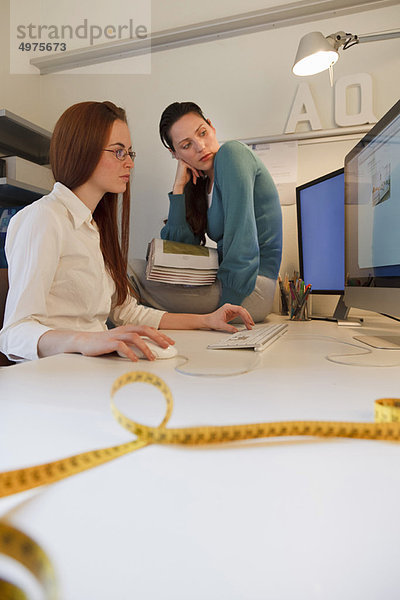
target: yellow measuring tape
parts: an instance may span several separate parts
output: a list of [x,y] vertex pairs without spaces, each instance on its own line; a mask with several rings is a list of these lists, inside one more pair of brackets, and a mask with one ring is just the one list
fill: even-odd
[[[37,466],[0,473],[0,498],[57,481],[107,462],[150,444],[202,445],[207,444],[215,444],[270,437],[295,436],[337,437],[400,441],[400,400],[388,399],[377,400],[375,404],[375,423],[307,421],[290,421],[220,426],[203,426],[179,428],[170,428],[166,427],[172,413],[173,399],[170,389],[163,380],[149,372],[135,371],[123,375],[116,379],[111,390],[111,408],[114,418],[126,429],[138,437],[134,440],[124,444],[90,451]],[[166,412],[161,424],[156,427],[150,427],[139,423],[125,416],[115,405],[114,396],[125,385],[137,382],[151,384],[160,390],[166,400]]]
[[[206,426],[179,428],[168,428],[167,424],[172,413],[173,399],[170,389],[163,380],[150,372],[134,371],[121,376],[115,380],[111,390],[111,408],[114,417],[123,427],[135,435],[136,439],[124,444],[91,451],[37,466],[0,473],[0,498],[57,481],[102,464],[151,444],[199,445],[216,444],[271,437],[294,436],[338,437],[390,441],[400,441],[400,400],[392,399],[380,399],[375,402],[375,423],[347,422],[301,421],[290,421],[221,426]],[[124,415],[115,405],[114,396],[125,385],[137,382],[151,384],[160,390],[166,400],[166,413],[159,427],[150,427],[136,422]],[[48,590],[47,598],[55,598],[53,581],[53,573],[49,560],[35,542],[5,523],[0,523],[0,552],[16,558],[31,570]],[[2,582],[0,578],[0,599],[9,598],[15,600],[26,597],[13,595],[9,588],[2,593]],[[27,556],[26,550],[29,546],[30,563],[20,559]],[[6,581],[5,586],[13,586]]]
[[[0,521],[0,553],[6,555],[20,563],[34,575],[41,585],[48,599],[53,599],[57,598],[57,589],[55,573],[51,562],[46,554],[38,544],[34,540],[18,529],[3,521]],[[25,600],[29,597],[15,584],[0,578],[0,600]]]

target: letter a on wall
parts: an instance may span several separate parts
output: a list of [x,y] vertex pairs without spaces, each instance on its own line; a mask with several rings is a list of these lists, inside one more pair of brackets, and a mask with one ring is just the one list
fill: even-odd
[[285,133],[294,133],[299,122],[309,121],[311,130],[317,130],[322,129],[321,123],[318,114],[308,83],[301,83],[298,88],[293,104],[286,127]]

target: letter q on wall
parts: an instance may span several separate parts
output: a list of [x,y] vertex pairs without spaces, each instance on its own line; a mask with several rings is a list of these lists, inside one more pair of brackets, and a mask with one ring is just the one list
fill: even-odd
[[[343,76],[335,83],[335,121],[338,126],[347,126],[358,125],[378,122],[373,112],[372,103],[372,79],[370,75],[366,73],[359,73],[347,76]],[[359,108],[359,113],[355,113],[349,114],[347,109],[349,88],[353,88],[358,86]]]

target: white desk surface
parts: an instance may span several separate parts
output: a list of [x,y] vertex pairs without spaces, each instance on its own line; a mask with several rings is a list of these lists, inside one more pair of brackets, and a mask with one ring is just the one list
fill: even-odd
[[[33,493],[0,500],[0,515],[17,503],[10,520],[40,542],[52,560],[58,573],[62,600],[200,599],[255,600],[355,600],[398,599],[400,586],[399,546],[400,447],[397,443],[335,439],[280,438],[230,446],[195,448],[151,446]],[[0,471],[37,464],[83,451],[128,441],[131,435],[113,420],[110,410],[110,386],[119,375],[135,369],[157,373],[171,388],[174,398],[174,411],[169,426],[180,426],[286,420],[337,420],[372,421],[374,399],[400,396],[400,367],[372,366],[400,362],[400,351],[378,351],[356,358],[365,366],[348,366],[330,363],[325,356],[357,351],[331,338],[356,343],[351,337],[383,323],[392,330],[394,322],[368,316],[363,328],[344,328],[328,322],[289,323],[289,332],[261,355],[247,351],[206,351],[207,343],[224,335],[217,332],[172,332],[181,353],[189,357],[194,371],[211,369],[214,376],[188,376],[174,370],[179,360],[131,363],[115,357],[88,358],[77,355],[63,355],[0,369]],[[118,392],[119,405],[132,416],[154,425],[161,420],[165,406],[161,395],[150,386],[135,383]],[[244,365],[252,369],[251,373],[217,378],[216,372],[241,370]]]

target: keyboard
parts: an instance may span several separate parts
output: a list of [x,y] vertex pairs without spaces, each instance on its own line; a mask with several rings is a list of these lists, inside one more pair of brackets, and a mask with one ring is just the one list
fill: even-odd
[[288,324],[269,324],[267,325],[250,330],[243,330],[222,339],[217,342],[206,346],[210,349],[251,349],[258,352],[263,351],[278,339],[288,330]]

